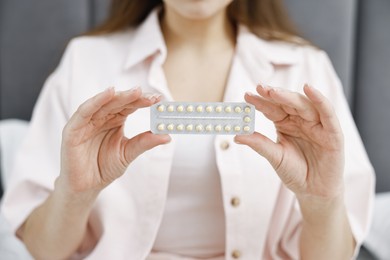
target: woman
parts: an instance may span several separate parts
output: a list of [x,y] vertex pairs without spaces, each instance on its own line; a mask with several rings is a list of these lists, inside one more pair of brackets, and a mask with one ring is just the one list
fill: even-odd
[[[3,210],[12,223],[18,236],[36,259],[90,258],[96,259],[347,259],[354,256],[367,230],[373,187],[373,172],[350,114],[339,82],[326,55],[296,37],[278,1],[186,0],[146,1],[114,0],[109,20],[90,35],[72,40],[56,72],[48,79],[35,110],[29,135],[21,152],[13,183],[6,195]],[[258,109],[256,133],[246,136],[179,136],[155,135],[148,131],[149,106],[163,100],[218,102],[223,101],[245,101]]]

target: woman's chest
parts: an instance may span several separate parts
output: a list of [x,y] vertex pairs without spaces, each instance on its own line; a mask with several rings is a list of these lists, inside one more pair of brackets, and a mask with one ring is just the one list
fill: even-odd
[[178,101],[207,102],[218,102],[222,101],[229,77],[233,56],[233,52],[226,51],[226,52],[209,56],[201,56],[197,57],[193,54],[189,55],[172,55],[168,57],[162,67],[166,78],[167,85],[172,95],[173,99]]

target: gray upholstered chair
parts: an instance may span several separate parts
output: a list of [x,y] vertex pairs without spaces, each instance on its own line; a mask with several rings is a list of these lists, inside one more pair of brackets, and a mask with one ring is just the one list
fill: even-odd
[[[389,112],[390,108],[390,51],[388,47],[390,43],[390,2],[386,0],[329,0],[325,1],[301,0],[285,1],[292,16],[305,36],[314,43],[327,51],[344,85],[346,93],[364,142],[377,173],[377,191],[390,191],[390,160],[389,153],[390,139],[388,135],[390,128]],[[38,1],[18,0],[0,0],[0,119],[15,118],[29,120],[34,103],[46,78],[56,66],[69,39],[80,34],[92,27],[105,16],[109,0],[42,0]]]
[[342,82],[358,127],[371,160],[376,171],[377,179],[377,192],[390,191],[390,139],[388,135],[390,131],[390,41],[390,1],[384,0],[329,0],[325,1],[295,0],[286,2],[293,17],[305,36],[323,49],[327,51]]

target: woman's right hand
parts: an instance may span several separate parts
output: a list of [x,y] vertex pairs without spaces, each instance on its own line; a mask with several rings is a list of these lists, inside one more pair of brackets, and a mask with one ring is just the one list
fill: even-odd
[[105,91],[100,93],[83,103],[73,115],[63,130],[61,153],[61,172],[59,177],[56,182],[56,186],[60,185],[61,188],[73,194],[88,192],[99,193],[102,189],[121,176],[132,161],[138,156],[147,150],[162,144],[168,143],[171,138],[167,135],[154,135],[150,131],[142,133],[130,139],[124,137],[124,123],[128,115],[140,108],[150,106],[160,101],[160,95],[155,95],[143,96],[140,88],[136,88],[126,91],[115,93],[114,88],[110,88]]

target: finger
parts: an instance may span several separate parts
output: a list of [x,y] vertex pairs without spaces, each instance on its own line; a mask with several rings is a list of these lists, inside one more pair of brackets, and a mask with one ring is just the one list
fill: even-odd
[[113,98],[110,102],[106,104],[93,115],[94,120],[95,119],[99,119],[103,118],[109,114],[115,114],[115,111],[119,109],[120,112],[121,108],[139,99],[142,93],[141,89],[138,87],[125,91],[116,92],[114,97]]
[[142,102],[141,100],[137,101],[138,105],[131,106],[131,108],[124,108],[120,111],[114,114],[110,114],[106,116],[104,122],[101,124],[98,123],[104,120],[96,120],[96,126],[101,126],[100,131],[104,131],[110,129],[110,128],[114,128],[123,123],[129,115],[133,113],[138,109],[143,107],[150,106],[160,101],[160,97],[159,99],[152,98],[154,99],[150,100],[148,99]]
[[156,135],[152,133],[149,131],[142,133],[128,140],[125,145],[124,149],[124,157],[127,163],[130,164],[133,160],[146,151],[151,149],[159,145],[165,144],[170,142],[172,138],[168,135]]
[[154,95],[149,95],[143,96],[137,100],[132,103],[118,109],[115,115],[118,116],[126,117],[131,114],[135,112],[136,110],[140,108],[149,107],[156,103],[160,102],[162,98],[162,95],[158,94],[152,94]]
[[306,84],[304,87],[304,91],[307,96],[317,110],[318,111],[321,123],[323,125],[324,129],[333,132],[341,132],[340,124],[335,112],[329,100],[324,96],[317,90],[315,88],[311,87]]
[[255,106],[256,110],[260,111],[261,112],[269,119],[274,122],[282,121],[284,119],[289,115],[278,105],[271,101],[267,100],[263,97],[247,92],[244,97],[246,101],[247,102]]
[[77,129],[84,126],[89,123],[93,115],[106,104],[111,101],[114,96],[115,92],[113,86],[89,99],[79,106],[76,112],[73,114],[68,123],[68,127],[73,129]]
[[144,95],[144,93],[142,96],[130,103],[125,103],[125,104],[121,106],[116,108],[112,108],[110,112],[107,114],[94,115],[93,119],[99,120],[102,116],[106,117],[109,115],[117,114],[125,116],[127,116],[135,111],[140,108],[148,107],[160,101],[161,101],[162,94],[148,94]]
[[271,100],[272,100],[272,99],[270,95],[270,90],[273,88],[260,84],[258,84],[256,89],[259,94],[266,99]]
[[101,131],[111,130],[109,129],[115,128],[123,124],[126,120],[127,116],[133,113],[139,108],[150,106],[161,101],[161,95],[153,95],[153,97],[142,97],[134,102],[128,107],[132,107],[130,108],[124,108],[120,111],[114,114],[110,114],[105,117],[104,120],[94,119],[94,123],[93,125]]
[[283,152],[281,146],[273,141],[267,137],[257,132],[250,135],[239,135],[235,136],[234,141],[239,144],[243,144],[248,146],[258,153],[262,156],[266,158],[274,168],[276,171],[278,168],[283,158]]
[[136,110],[140,108],[149,107],[161,101],[162,97],[162,95],[157,93],[153,94],[149,94],[141,96],[139,99],[128,105],[122,108],[122,110],[126,110],[126,109],[134,112]]
[[[274,88],[269,91],[269,94],[273,101],[280,105],[289,115],[298,115],[302,118],[307,121],[312,121],[316,122],[319,121],[319,115],[317,111],[312,103],[309,99],[300,93],[288,91],[283,89]],[[262,87],[258,87],[259,90]]]

